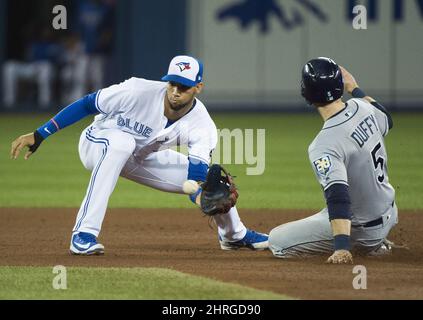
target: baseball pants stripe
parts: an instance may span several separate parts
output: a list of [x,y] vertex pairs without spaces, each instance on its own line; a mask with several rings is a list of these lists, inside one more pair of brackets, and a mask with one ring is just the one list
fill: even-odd
[[106,139],[100,139],[102,138],[97,139],[88,133],[86,135],[87,140],[88,140],[94,143],[99,143],[104,145],[103,153],[101,158],[95,169],[90,182],[89,190],[87,198],[85,202],[84,208],[84,212],[82,216],[79,220],[75,229],[78,230],[81,224],[87,213],[87,211],[91,197],[97,174],[100,167],[104,159],[107,154],[107,148],[109,141]]

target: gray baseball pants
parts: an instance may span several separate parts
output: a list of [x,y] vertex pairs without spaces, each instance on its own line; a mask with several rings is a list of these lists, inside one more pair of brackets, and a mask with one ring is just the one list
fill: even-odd
[[[269,238],[270,249],[277,258],[307,257],[322,254],[332,253],[334,251],[332,231],[327,208],[325,208],[318,213],[303,219],[283,224],[270,231]],[[351,230],[351,240],[352,250],[364,254],[368,254],[379,248],[388,235],[389,231],[398,223],[398,210],[394,203],[381,217],[381,223],[377,225],[369,227],[352,225]]]

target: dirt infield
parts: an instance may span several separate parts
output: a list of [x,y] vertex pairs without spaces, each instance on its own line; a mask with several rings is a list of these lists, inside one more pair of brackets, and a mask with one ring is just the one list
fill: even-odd
[[[307,260],[286,261],[274,258],[269,251],[257,252],[246,250],[225,252],[219,249],[216,231],[209,228],[207,219],[197,210],[117,209],[108,211],[99,240],[106,246],[106,256],[94,257],[77,257],[68,255],[70,231],[73,226],[76,209],[10,209],[0,208],[0,265],[27,266],[52,266],[60,264],[67,266],[132,267],[156,267],[169,268],[192,274],[200,275],[223,281],[236,283],[260,289],[272,291],[304,299],[423,299],[423,212],[400,212],[400,223],[392,233],[391,240],[409,245],[410,251],[396,249],[391,256],[380,258],[355,258],[355,265],[364,265],[368,271],[367,290],[354,290],[352,284],[355,274],[352,273],[353,266],[324,265],[324,256]],[[260,231],[267,232],[278,224],[308,216],[314,212],[271,210],[242,210],[242,218],[247,226]]]

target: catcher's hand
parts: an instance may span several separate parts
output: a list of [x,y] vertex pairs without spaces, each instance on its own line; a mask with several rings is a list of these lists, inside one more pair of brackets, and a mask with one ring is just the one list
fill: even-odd
[[238,197],[238,193],[232,177],[224,168],[217,164],[213,164],[209,169],[206,180],[202,185],[202,191],[200,201],[201,210],[207,215],[212,216],[218,214],[225,214],[235,205]]
[[351,253],[347,250],[336,250],[328,259],[326,263],[335,264],[352,264],[353,262],[353,258]]

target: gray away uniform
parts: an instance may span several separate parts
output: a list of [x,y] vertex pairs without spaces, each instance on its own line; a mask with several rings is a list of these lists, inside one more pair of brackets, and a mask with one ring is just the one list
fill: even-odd
[[[351,243],[353,250],[368,253],[378,248],[386,237],[391,229],[398,222],[397,209],[394,201],[395,191],[389,183],[387,171],[387,155],[384,143],[384,137],[389,131],[387,116],[365,100],[359,99],[351,99],[346,103],[346,108],[326,121],[322,129],[309,147],[309,156],[312,167],[323,190],[327,190],[331,185],[338,183],[348,185],[351,204],[352,221],[351,236]],[[334,249],[332,232],[327,207],[317,214],[301,220],[295,221],[278,226],[271,231],[269,239],[270,248],[275,256],[283,258],[294,257],[303,257],[316,254],[332,253]]]

